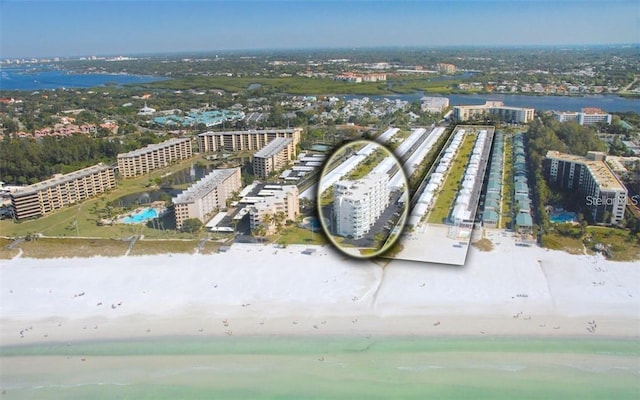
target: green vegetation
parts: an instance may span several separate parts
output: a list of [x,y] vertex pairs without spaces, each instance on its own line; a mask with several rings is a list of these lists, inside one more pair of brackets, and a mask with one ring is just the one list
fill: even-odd
[[144,176],[133,179],[119,180],[115,189],[98,197],[88,199],[77,205],[67,207],[41,218],[16,222],[5,220],[0,221],[0,231],[5,236],[13,237],[24,236],[30,233],[40,233],[46,236],[63,237],[81,236],[86,237],[109,238],[121,238],[141,234],[148,238],[195,238],[192,234],[177,232],[171,229],[156,229],[149,225],[125,225],[117,224],[110,226],[99,226],[98,223],[101,217],[108,213],[117,214],[117,210],[109,205],[120,197],[131,194],[145,192],[154,186],[151,182],[157,177],[189,167],[193,159],[189,159]]
[[17,248],[15,249],[8,249],[7,246],[11,244],[13,241],[9,239],[5,238],[0,238],[0,259],[10,259],[14,257],[19,254],[19,250]]
[[502,196],[502,211],[500,218],[499,227],[504,229],[511,226],[512,219],[513,198],[514,194],[513,171],[512,135],[504,134],[504,155]]
[[629,261],[640,260],[640,236],[623,229],[598,226],[587,226],[586,223],[578,224],[566,224],[554,224],[553,231],[542,235],[541,242],[542,246],[553,249],[566,251],[572,254],[580,254],[600,252],[604,254],[607,258],[616,261]]
[[161,81],[149,83],[140,86],[151,89],[160,89],[180,90],[197,89],[201,90],[212,89],[219,89],[231,92],[244,92],[252,84],[261,84],[264,91],[277,93],[300,94],[298,95],[345,94],[378,95],[393,93],[387,87],[387,82],[365,83],[351,83],[325,78],[310,78],[298,76],[286,77],[272,77],[258,76],[246,77],[224,76],[189,76],[166,81]]
[[203,225],[202,221],[199,220],[201,219],[195,218],[190,218],[183,221],[181,230],[184,232],[193,234],[198,232],[202,229]]
[[443,224],[448,216],[460,186],[460,182],[464,173],[465,167],[473,148],[476,136],[472,134],[467,133],[462,142],[455,158],[452,163],[445,181],[437,196],[434,206],[427,218],[428,223]]
[[192,240],[137,240],[130,253],[129,254],[130,256],[143,255],[166,254],[189,253],[194,253],[197,245],[198,245],[198,241]]
[[324,245],[329,243],[323,232],[316,232],[295,226],[288,226],[275,238],[274,242],[284,245],[295,244]]
[[636,232],[635,234],[626,230],[606,227],[594,226],[586,227],[585,235],[583,241],[588,248],[593,251],[603,251],[608,258],[617,261],[629,261],[640,260],[640,237]]
[[423,159],[418,167],[410,177],[407,177],[409,189],[410,199],[418,189],[420,184],[424,179],[425,177],[432,168],[436,159],[449,139],[451,131],[447,133],[443,134],[428,153]]
[[563,236],[559,234],[555,233],[547,233],[542,235],[540,240],[541,246],[547,248],[555,250],[561,250],[569,253],[578,255],[585,254],[585,248],[581,240],[571,237],[567,236]]
[[82,257],[99,256],[114,257],[123,256],[127,250],[129,242],[124,240],[102,239],[64,238],[38,238],[37,240],[25,241],[18,246],[24,251],[22,257],[29,258],[53,258],[62,257],[66,258],[75,257]]
[[[607,151],[606,144],[599,140],[592,128],[581,126],[574,122],[559,123],[551,115],[543,116],[542,121],[535,120],[529,125],[529,129],[525,137],[525,145],[528,151],[528,159],[530,174],[533,178],[529,180],[532,186],[536,208],[536,213],[540,227],[545,234],[550,232],[551,226],[545,209],[546,205],[559,205],[562,195],[551,190],[546,181],[543,170],[543,161],[547,151],[552,150],[583,156],[589,151]],[[576,195],[570,204],[561,204],[570,209],[578,209],[580,204]]]
[[391,154],[382,147],[378,147],[368,156],[362,161],[349,173],[345,177],[345,179],[350,180],[356,180],[362,178],[368,174],[380,163],[387,157]]

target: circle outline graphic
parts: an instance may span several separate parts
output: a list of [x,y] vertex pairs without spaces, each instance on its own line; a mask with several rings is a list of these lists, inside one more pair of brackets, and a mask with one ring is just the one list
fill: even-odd
[[[403,232],[409,212],[409,190],[407,178],[401,163],[393,152],[385,146],[373,140],[363,139],[356,140],[347,142],[334,149],[332,154],[325,163],[322,169],[316,190],[316,208],[322,228],[326,236],[333,246],[345,255],[359,259],[367,259],[383,255],[395,245]],[[388,234],[380,247],[376,250],[371,251],[371,247],[347,247],[337,241],[335,237],[342,237],[332,232],[334,218],[333,217],[333,207],[329,219],[325,214],[320,193],[323,181],[327,174],[334,170],[328,170],[329,166],[335,163],[335,159],[342,156],[350,148],[359,144],[369,145],[373,144],[385,153],[383,160],[390,156],[394,161],[402,178],[402,187],[401,192],[396,201],[403,199],[405,204],[400,207],[401,211],[393,225],[389,227]],[[351,249],[358,250],[359,253],[346,250]],[[331,226],[327,225],[330,220]],[[330,203],[333,206],[334,200]]]

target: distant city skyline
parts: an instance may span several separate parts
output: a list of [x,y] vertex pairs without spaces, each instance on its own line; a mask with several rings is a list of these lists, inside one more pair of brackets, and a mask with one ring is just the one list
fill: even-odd
[[209,52],[233,50],[344,48],[365,47],[526,46],[555,46],[621,44],[636,44],[640,42],[640,1],[599,1],[579,0],[549,1],[545,0],[475,1],[280,1],[185,1],[32,1],[0,0],[0,58],[65,57],[191,52]]

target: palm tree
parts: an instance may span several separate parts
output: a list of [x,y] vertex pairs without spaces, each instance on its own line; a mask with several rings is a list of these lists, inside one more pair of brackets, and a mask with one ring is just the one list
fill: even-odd
[[252,231],[252,235],[257,238],[260,237],[264,237],[266,234],[266,227],[263,225],[257,225]]
[[265,213],[262,218],[262,224],[260,225],[264,225],[265,229],[268,227],[270,231],[270,229],[274,220],[275,220],[273,215],[269,213]]
[[281,211],[275,214],[274,218],[276,226],[276,231],[279,232],[282,230],[284,221],[286,220],[286,214],[283,212]]

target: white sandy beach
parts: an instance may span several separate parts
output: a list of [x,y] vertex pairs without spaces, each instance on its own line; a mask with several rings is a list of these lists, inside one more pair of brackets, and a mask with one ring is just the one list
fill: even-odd
[[636,262],[609,262],[598,256],[576,256],[534,247],[516,247],[509,234],[494,230],[490,235],[497,248],[489,253],[471,249],[465,267],[392,260],[385,268],[371,262],[348,259],[329,246],[316,248],[312,255],[301,254],[307,246],[292,246],[282,249],[261,245],[234,244],[228,252],[211,255],[188,255],[42,260],[17,258],[1,263],[0,345],[173,335],[449,335],[546,335],[638,337],[640,333],[640,265]]

